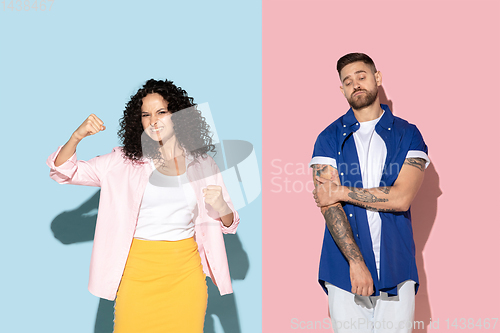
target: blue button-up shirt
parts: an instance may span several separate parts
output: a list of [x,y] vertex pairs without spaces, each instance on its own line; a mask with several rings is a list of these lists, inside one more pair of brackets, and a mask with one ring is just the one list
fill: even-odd
[[[380,270],[380,280],[378,276],[367,216],[365,209],[351,204],[345,203],[343,207],[353,232],[354,237],[374,281],[375,295],[379,295],[381,290],[391,295],[397,295],[397,284],[407,280],[412,280],[416,282],[416,291],[418,287],[418,278],[410,210],[396,213],[379,212],[381,219]],[[318,136],[314,148],[312,164],[331,164],[337,167],[341,184],[345,186],[363,187],[358,157],[353,134],[360,126],[353,112],[351,108],[347,113],[332,123]],[[387,154],[380,186],[392,186],[398,177],[401,168],[407,156],[410,151],[417,155],[427,156],[427,147],[417,127],[400,118],[394,116],[387,105],[381,104],[384,114],[374,128],[386,144]],[[350,292],[352,288],[350,278],[349,265],[347,260],[341,252],[325,224],[325,230],[319,270],[319,281],[326,293],[325,281]]]

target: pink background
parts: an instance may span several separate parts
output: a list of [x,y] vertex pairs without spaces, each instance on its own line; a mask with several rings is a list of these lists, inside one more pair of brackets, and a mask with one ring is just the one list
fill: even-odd
[[[317,135],[329,124],[347,111],[348,105],[338,88],[340,84],[336,70],[336,59],[349,52],[364,52],[372,57],[383,76],[382,97],[389,102],[395,114],[417,125],[427,143],[432,164],[427,169],[423,186],[412,206],[414,229],[421,286],[417,298],[416,320],[440,322],[440,330],[446,330],[446,320],[500,318],[499,220],[497,210],[500,205],[499,149],[500,45],[500,1],[364,1],[287,1],[263,0],[263,333],[298,332],[296,324],[320,321],[327,317],[327,298],[317,281],[319,259],[324,229],[324,220],[312,198],[311,174],[307,167]],[[318,325],[313,331],[330,331]],[[476,327],[465,329],[469,332],[480,330]],[[495,330],[500,331],[500,321]]]

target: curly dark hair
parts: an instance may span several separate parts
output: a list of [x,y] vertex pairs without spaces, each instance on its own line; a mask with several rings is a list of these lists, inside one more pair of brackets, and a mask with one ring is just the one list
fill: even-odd
[[[158,160],[162,160],[161,153],[158,148],[158,142],[153,141],[149,136],[143,135],[142,116],[141,108],[143,98],[150,94],[156,93],[161,95],[168,103],[168,111],[172,113],[171,119],[174,126],[174,130],[178,143],[191,154],[196,157],[203,156],[210,152],[215,152],[215,145],[213,145],[209,126],[194,102],[193,98],[188,96],[185,90],[174,85],[172,81],[164,80],[166,81],[150,79],[131,98],[127,104],[122,118],[120,120],[120,127],[118,134],[123,146],[124,156],[136,164],[143,156]],[[149,150],[148,147],[156,147]]]

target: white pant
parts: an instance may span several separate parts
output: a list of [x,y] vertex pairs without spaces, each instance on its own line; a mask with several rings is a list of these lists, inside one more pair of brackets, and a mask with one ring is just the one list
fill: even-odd
[[329,307],[332,324],[335,333],[411,333],[414,322],[415,296],[415,282],[410,280],[398,284],[398,296],[388,296],[387,293],[381,292],[379,296],[361,296],[353,294],[337,287],[325,281],[328,292]]

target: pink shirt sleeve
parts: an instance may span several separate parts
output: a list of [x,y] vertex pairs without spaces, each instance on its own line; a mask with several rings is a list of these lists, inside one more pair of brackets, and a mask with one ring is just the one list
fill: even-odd
[[218,186],[221,186],[224,199],[233,213],[233,223],[228,227],[225,226],[219,218],[222,230],[223,234],[235,234],[240,220],[238,213],[235,209],[233,205],[228,192],[225,186],[220,170],[214,160],[212,160],[213,165],[212,165],[216,180]]
[[77,160],[76,152],[65,162],[57,168],[54,163],[59,153],[63,146],[59,146],[57,150],[48,157],[46,163],[50,168],[50,172],[49,176],[57,182],[63,184],[67,184],[91,186],[100,187],[102,177],[106,170],[107,164],[105,156],[109,155],[98,156],[91,159],[89,161]]

